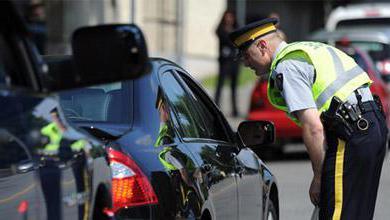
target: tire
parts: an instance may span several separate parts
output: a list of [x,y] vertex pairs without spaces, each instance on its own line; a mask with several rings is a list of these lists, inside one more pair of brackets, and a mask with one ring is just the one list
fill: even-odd
[[269,200],[268,205],[267,213],[266,218],[266,220],[279,220],[276,208],[275,207],[272,200]]

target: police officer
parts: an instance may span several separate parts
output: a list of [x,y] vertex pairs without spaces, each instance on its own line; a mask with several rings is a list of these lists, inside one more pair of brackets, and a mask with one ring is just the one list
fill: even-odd
[[271,103],[277,108],[285,111],[292,120],[302,127],[303,139],[312,164],[313,172],[313,177],[309,191],[310,198],[313,204],[320,206],[320,219],[347,219],[362,220],[372,219],[374,211],[381,170],[386,148],[387,130],[380,101],[374,99],[368,87],[372,82],[364,71],[347,55],[341,51],[328,45],[316,42],[298,42],[287,44],[276,33],[277,19],[269,18],[245,26],[231,33],[230,38],[240,52],[240,56],[245,65],[255,70],[257,75],[265,77],[268,75],[268,96]]

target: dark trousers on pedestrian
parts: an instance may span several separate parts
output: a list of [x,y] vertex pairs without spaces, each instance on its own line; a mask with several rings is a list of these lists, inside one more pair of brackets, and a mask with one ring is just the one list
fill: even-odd
[[232,107],[232,115],[236,117],[238,113],[236,99],[236,90],[238,77],[239,65],[236,61],[229,59],[225,59],[227,60],[221,60],[219,63],[219,74],[217,86],[215,96],[215,102],[219,107],[220,103],[220,98],[222,89],[226,78],[230,78],[231,99]]
[[370,125],[368,129],[364,131],[358,131],[347,141],[343,141],[330,132],[326,130],[327,149],[322,174],[320,212],[320,220],[368,220],[373,219],[374,212],[382,166],[386,151],[387,132],[388,132],[383,115],[379,110],[375,109],[364,113],[363,117],[369,121]]

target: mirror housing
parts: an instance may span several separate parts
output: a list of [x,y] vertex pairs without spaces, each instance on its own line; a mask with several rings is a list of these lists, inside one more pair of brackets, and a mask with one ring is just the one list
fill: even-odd
[[256,147],[267,144],[271,144],[274,142],[275,138],[275,128],[272,122],[266,121],[244,121],[239,124],[237,132],[238,138],[241,140],[242,146],[247,147]]
[[49,72],[40,77],[45,91],[56,91],[119,81],[138,78],[148,71],[149,61],[146,43],[142,31],[135,25],[130,24],[128,25],[104,25],[89,27],[83,27],[76,30],[72,37],[72,44],[73,56],[67,55],[45,56],[44,59],[48,62]]
[[80,75],[81,82],[92,84],[95,83],[108,83],[110,82],[137,78],[147,71],[148,63],[148,53],[145,38],[140,28],[134,24],[118,25],[103,25],[88,27],[83,27],[76,30],[72,36],[72,47],[75,66]]

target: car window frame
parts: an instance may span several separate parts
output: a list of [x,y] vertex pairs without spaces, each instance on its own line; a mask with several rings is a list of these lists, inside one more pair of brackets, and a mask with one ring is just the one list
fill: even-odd
[[[185,137],[185,133],[183,127],[184,126],[181,126],[178,114],[175,109],[174,105],[171,101],[171,100],[166,94],[165,88],[162,84],[162,82],[161,78],[162,78],[164,74],[171,74],[172,76],[177,82],[181,88],[185,93],[185,96],[189,98],[192,107],[194,104],[192,100],[192,97],[190,97],[187,91],[183,87],[182,83],[178,80],[174,70],[173,69],[168,67],[169,68],[166,68],[158,74],[159,82],[160,86],[163,91],[172,118],[175,122],[173,124],[179,132],[178,131],[180,139],[184,142],[194,142],[200,139],[204,139],[206,138],[196,137]],[[203,127],[206,128],[204,123],[202,122]],[[198,118],[202,118],[198,115]]]
[[[211,99],[205,92],[201,86],[196,82],[196,80],[190,77],[189,73],[184,70],[180,69],[175,69],[175,72],[178,76],[180,80],[185,86],[184,86],[186,91],[188,92],[188,90],[196,96],[198,95],[200,100],[211,113],[216,116],[216,118],[219,124],[220,124],[227,139],[227,141],[208,139],[214,142],[223,143],[235,143],[233,139],[230,137],[233,137],[234,133],[231,128],[229,123],[226,120],[226,119],[222,113],[217,107]],[[189,81],[192,85],[188,85],[188,84],[185,80],[185,79]],[[207,120],[206,119],[201,116],[203,120]],[[192,90],[191,86],[195,87]],[[194,105],[198,108],[196,104]],[[200,92],[197,94],[195,93]]]
[[[217,140],[206,138],[192,138],[184,137],[182,128],[177,118],[177,114],[174,109],[168,97],[166,97],[168,102],[169,108],[172,113],[172,117],[173,125],[178,132],[178,137],[182,142],[187,143],[199,142],[199,141],[207,143],[214,143],[218,144],[231,145],[236,143],[233,138],[234,134],[230,126],[220,111],[216,108],[215,103],[212,107],[218,118],[218,121],[222,124],[224,128],[224,132],[227,137],[227,141]],[[188,91],[189,89],[186,84],[180,76],[179,74],[182,73],[187,76],[188,72],[176,66],[172,65],[163,65],[158,72],[158,81],[165,95],[164,87],[163,87],[161,82],[161,78],[164,73],[170,71],[174,77],[178,82],[182,88],[186,93],[187,97],[188,95],[193,105],[197,108],[191,95],[192,91]],[[197,88],[202,93],[201,96],[206,96],[206,98],[209,98],[204,92],[198,84],[193,79],[189,77],[191,81],[195,82],[194,84]],[[202,120],[206,120],[204,118],[200,116]],[[183,85],[184,82],[184,87]]]

